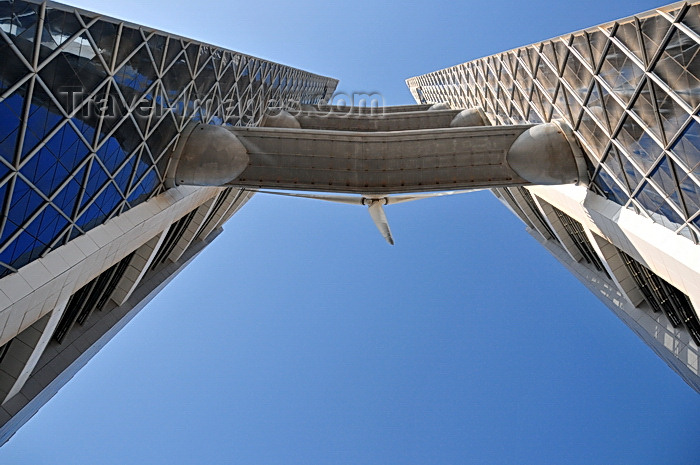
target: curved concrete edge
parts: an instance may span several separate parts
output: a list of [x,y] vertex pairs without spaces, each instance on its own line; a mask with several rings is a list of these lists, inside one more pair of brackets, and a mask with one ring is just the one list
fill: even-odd
[[440,102],[432,105],[426,110],[428,111],[443,110],[449,110],[452,108],[451,107],[448,103],[444,102]]
[[301,129],[301,126],[297,118],[288,112],[282,109],[270,109],[275,113],[267,113],[263,118],[261,126],[266,127],[286,128],[297,129]]
[[180,158],[188,139],[193,130],[197,127],[198,123],[189,123],[184,129],[179,136],[179,139],[170,157],[164,182],[165,187],[169,189],[177,186],[175,177]]
[[538,125],[530,128],[520,135],[511,146],[506,155],[506,160],[509,166],[520,176],[533,184],[542,185],[570,184],[578,183],[582,180],[577,159],[581,154],[576,152],[572,145],[573,134],[569,131],[568,138],[565,126],[561,123],[552,122]]
[[590,180],[586,161],[586,157],[583,150],[575,136],[570,126],[564,120],[553,120],[552,122],[558,125],[563,132],[570,147],[575,160],[578,172],[578,180],[576,185],[588,186]]
[[476,107],[463,110],[453,118],[450,123],[450,127],[464,127],[487,126],[489,121],[483,110],[479,107]]
[[196,124],[187,127],[171,159],[166,178],[166,187],[172,187],[178,185],[207,186],[222,186],[239,176],[248,167],[249,159],[247,151],[236,135],[224,127],[204,124]]

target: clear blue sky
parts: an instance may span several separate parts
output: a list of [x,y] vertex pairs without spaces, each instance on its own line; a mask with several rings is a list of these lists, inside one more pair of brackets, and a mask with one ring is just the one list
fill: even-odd
[[[397,205],[386,209],[398,245],[387,246],[362,208],[291,198],[257,196],[227,224],[224,233],[0,450],[0,464],[458,464],[697,464],[699,453],[700,397],[523,230],[524,226],[487,191],[468,195]],[[157,2],[80,0],[79,6],[337,78],[343,91],[381,91],[389,105],[412,103],[403,79],[576,30],[659,6],[650,1],[410,2],[265,2],[169,1]]]

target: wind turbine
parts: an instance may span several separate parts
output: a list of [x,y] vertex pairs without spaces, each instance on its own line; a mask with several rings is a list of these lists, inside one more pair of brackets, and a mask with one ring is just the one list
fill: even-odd
[[383,237],[390,245],[394,245],[394,241],[383,206],[427,198],[445,196],[477,191],[482,189],[472,189],[434,193],[416,194],[394,195],[371,195],[367,194],[359,196],[339,195],[308,194],[270,191],[264,190],[248,189],[247,190],[260,193],[285,196],[307,198],[353,205],[363,205],[368,206],[369,213],[375,225]]

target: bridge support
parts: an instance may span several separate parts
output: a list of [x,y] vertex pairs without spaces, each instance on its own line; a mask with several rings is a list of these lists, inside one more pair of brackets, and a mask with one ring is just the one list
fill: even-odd
[[570,130],[558,122],[536,125],[484,126],[486,118],[480,110],[454,110],[435,108],[428,110],[404,112],[392,111],[385,114],[339,114],[304,111],[295,116],[281,111],[263,121],[273,127],[224,127],[198,125],[186,133],[172,157],[168,178],[169,185],[205,185],[330,192],[391,194],[395,193],[500,187],[535,184],[548,185],[587,182],[585,159]]

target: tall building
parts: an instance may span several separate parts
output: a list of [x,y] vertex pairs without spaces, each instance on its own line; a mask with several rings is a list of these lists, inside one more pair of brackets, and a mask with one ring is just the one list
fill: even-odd
[[4,442],[24,423],[163,287],[222,231],[222,226],[253,194],[229,187],[165,186],[173,151],[185,129],[195,123],[243,126],[256,123],[271,99],[315,103],[333,93],[338,81],[228,50],[51,2],[29,1],[0,1],[0,203],[2,207],[0,238],[0,444]]
[[678,4],[632,18],[408,80],[418,105],[363,111],[318,105],[332,96],[338,81],[56,3],[30,1],[0,1],[0,190],[3,210],[0,232],[0,441],[4,442],[221,231],[224,223],[260,188],[358,193],[389,242],[391,238],[381,206],[398,200],[390,194],[490,187],[526,223],[530,231],[696,389],[700,389],[697,359],[700,329],[697,315],[700,265],[698,200],[698,102],[698,4]]
[[525,223],[527,231],[540,242],[693,388],[700,392],[700,322],[697,317],[700,306],[700,44],[700,2],[680,2],[633,16],[406,80],[417,103],[445,102],[456,108],[483,108],[491,124],[500,125],[565,121],[586,153],[589,185],[531,186],[493,189],[493,193]]

